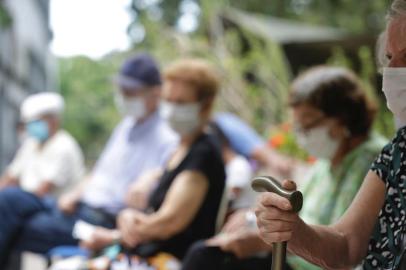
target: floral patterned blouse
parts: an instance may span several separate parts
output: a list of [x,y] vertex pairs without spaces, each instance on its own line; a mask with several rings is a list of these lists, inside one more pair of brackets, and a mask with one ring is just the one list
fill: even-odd
[[393,140],[384,147],[381,153],[372,165],[371,170],[375,172],[384,182],[386,186],[386,195],[384,205],[380,212],[379,217],[369,243],[368,252],[366,257],[361,267],[366,270],[373,269],[400,269],[400,265],[403,253],[405,253],[406,212],[406,127],[399,129]]

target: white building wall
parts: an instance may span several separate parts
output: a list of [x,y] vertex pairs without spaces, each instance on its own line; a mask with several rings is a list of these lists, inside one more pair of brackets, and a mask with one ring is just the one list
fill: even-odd
[[13,20],[12,25],[5,29],[0,29],[0,174],[14,155],[17,145],[17,139],[16,128],[19,117],[19,107],[23,99],[29,94],[34,92],[55,90],[54,73],[51,67],[54,60],[49,51],[50,34],[49,25],[49,0],[4,0],[0,2],[7,9]]

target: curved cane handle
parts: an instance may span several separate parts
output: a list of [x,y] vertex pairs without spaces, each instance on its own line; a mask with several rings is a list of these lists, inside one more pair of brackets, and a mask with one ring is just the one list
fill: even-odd
[[[303,194],[299,191],[291,191],[284,189],[281,185],[277,180],[270,176],[261,176],[253,179],[251,185],[253,189],[257,192],[272,192],[277,194],[289,200],[292,206],[292,211],[297,212],[302,208],[303,200]],[[287,242],[282,242],[280,243],[273,243],[272,260],[272,270],[281,270],[285,269],[286,261],[286,252]]]
[[301,191],[291,191],[284,189],[278,181],[274,178],[270,176],[260,176],[253,179],[251,185],[253,189],[257,192],[272,192],[277,194],[289,200],[292,206],[292,212],[299,212],[302,207],[303,201],[303,197]]

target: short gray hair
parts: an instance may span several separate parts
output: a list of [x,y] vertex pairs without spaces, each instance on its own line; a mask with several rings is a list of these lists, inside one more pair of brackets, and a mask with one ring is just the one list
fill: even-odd
[[390,20],[401,17],[406,16],[406,0],[394,0],[390,8],[389,9],[387,16],[387,19]]
[[[406,0],[394,0],[391,5],[388,11],[386,18],[388,22],[388,23],[393,20],[404,17],[406,20]],[[378,67],[383,67],[388,65],[388,60],[386,57],[385,53],[385,49],[387,38],[387,28],[386,30],[382,32],[377,41],[376,47],[376,51],[377,61]]]

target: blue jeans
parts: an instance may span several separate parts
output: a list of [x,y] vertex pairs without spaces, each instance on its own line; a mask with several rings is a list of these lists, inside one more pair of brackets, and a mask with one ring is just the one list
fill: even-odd
[[79,242],[72,237],[72,232],[75,222],[80,219],[95,225],[111,228],[115,226],[115,222],[114,217],[81,203],[72,215],[67,215],[61,212],[58,208],[55,200],[48,198],[40,198],[19,188],[13,187],[0,191],[0,270],[6,262],[11,250],[28,251],[45,254],[54,247],[61,245],[75,245]]
[[10,251],[10,247],[16,238],[27,218],[41,211],[45,211],[46,207],[42,200],[30,193],[25,192],[16,187],[11,187],[0,191],[0,266],[5,263],[5,261]]

